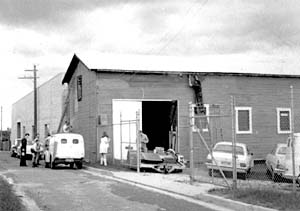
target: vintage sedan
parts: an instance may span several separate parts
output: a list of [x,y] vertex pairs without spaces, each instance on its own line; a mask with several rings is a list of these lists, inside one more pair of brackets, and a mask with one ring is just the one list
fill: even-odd
[[285,168],[285,161],[287,149],[287,144],[283,143],[280,143],[276,144],[270,153],[266,156],[266,160],[267,174],[272,176],[272,180],[276,181],[280,179],[280,176]]
[[[232,151],[233,147],[232,146],[232,142],[219,142],[212,148],[212,153],[207,155],[206,165],[208,169],[210,177],[212,174],[212,170],[219,170],[232,172],[233,171],[232,156]],[[246,144],[242,143],[236,143],[235,152],[236,150],[236,167],[237,173],[242,174],[245,179],[248,173],[250,173],[251,169],[254,165],[253,157],[253,153],[250,153],[249,149],[247,148]]]

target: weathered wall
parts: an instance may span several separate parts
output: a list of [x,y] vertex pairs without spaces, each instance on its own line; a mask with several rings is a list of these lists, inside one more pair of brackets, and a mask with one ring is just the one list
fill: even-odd
[[[96,108],[96,82],[97,78],[95,72],[91,71],[85,67],[82,63],[79,63],[75,72],[69,84],[70,96],[70,111],[69,109],[70,122],[73,128],[73,132],[79,133],[83,135],[85,142],[85,160],[95,162],[97,157],[96,134],[96,121],[97,117]],[[82,75],[82,100],[78,102],[77,95],[77,76]]]
[[[277,129],[277,113],[276,108],[280,107],[287,108],[291,108],[291,102],[290,85],[293,85],[294,93],[294,105],[295,127],[295,132],[300,132],[300,124],[299,120],[300,116],[300,80],[296,78],[249,77],[242,76],[207,76],[202,82],[202,87],[204,103],[211,104],[219,104],[221,108],[221,115],[231,115],[231,96],[235,96],[235,102],[236,106],[244,106],[252,108],[252,128],[253,130],[251,134],[237,134],[236,137],[238,142],[242,142],[248,144],[250,150],[253,152],[256,159],[264,159],[276,143],[285,142],[289,134],[278,134]],[[222,129],[224,141],[232,141],[232,136],[231,117],[222,117],[220,118],[214,118],[214,124],[219,126],[217,127]],[[213,142],[221,141],[220,132],[219,133]],[[207,151],[205,150],[201,152],[205,158]]]
[[[108,73],[98,73],[97,89],[98,91],[98,113],[107,114],[108,126],[99,127],[99,134],[102,134],[103,131],[107,131],[112,138],[113,136],[112,125],[112,99],[122,99],[155,100],[177,100],[178,104],[179,136],[179,151],[188,158],[189,154],[188,143],[189,139],[188,118],[189,112],[188,103],[194,100],[194,95],[193,91],[189,86],[187,76],[176,74],[169,75],[169,74],[160,75],[150,74],[130,74]],[[153,115],[155,115],[155,111],[153,111]]]

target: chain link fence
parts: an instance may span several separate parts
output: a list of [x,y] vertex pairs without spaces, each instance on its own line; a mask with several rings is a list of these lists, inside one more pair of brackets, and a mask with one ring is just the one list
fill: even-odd
[[[253,132],[249,133],[243,132],[252,130],[252,116],[252,108],[236,106],[235,98],[233,96],[230,101],[225,105],[212,104],[208,105],[204,105],[190,104],[190,170],[190,177],[192,182],[195,181],[206,182],[227,187],[231,189],[246,188],[270,188],[284,190],[294,191],[298,189],[298,180],[300,168],[300,162],[298,154],[300,153],[300,134],[293,133],[293,128],[280,143],[275,141],[269,144],[267,149],[263,144],[259,145],[253,139],[258,138]],[[283,121],[287,114],[293,120],[292,107],[289,113],[282,113]],[[289,127],[293,127],[291,122]]]

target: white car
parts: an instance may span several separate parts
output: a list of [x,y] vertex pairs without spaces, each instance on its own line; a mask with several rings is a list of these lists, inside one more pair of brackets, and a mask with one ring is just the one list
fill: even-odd
[[[33,142],[31,141],[27,141],[26,150],[26,159],[32,159],[32,156],[31,149],[33,145]],[[21,143],[17,148],[17,157],[20,158],[21,156]]]
[[277,179],[278,181],[280,174],[281,176],[284,168],[285,170],[285,161],[287,149],[287,144],[283,143],[277,143],[270,153],[266,156],[266,160],[267,174],[272,176],[272,180],[276,181]]
[[[208,169],[210,177],[212,174],[212,169],[217,170],[228,171],[232,172],[233,170],[232,157],[232,142],[219,142],[213,147],[212,151],[212,155],[208,154],[206,162],[206,165]],[[254,166],[253,155],[248,149],[246,145],[247,144],[240,143],[236,143],[236,149],[235,147],[236,155],[236,167],[237,173],[243,174],[243,177],[246,178],[246,175],[250,173],[252,167]]]

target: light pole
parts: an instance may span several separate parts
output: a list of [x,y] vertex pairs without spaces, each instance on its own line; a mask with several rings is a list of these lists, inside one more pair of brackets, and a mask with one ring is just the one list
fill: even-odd
[[31,70],[25,70],[23,71],[28,71],[33,72],[33,76],[27,77],[28,76],[20,77],[18,78],[20,79],[33,79],[34,85],[34,130],[33,139],[36,136],[37,132],[37,72],[38,70],[36,69],[36,65],[33,66],[35,67]]

